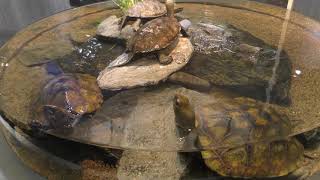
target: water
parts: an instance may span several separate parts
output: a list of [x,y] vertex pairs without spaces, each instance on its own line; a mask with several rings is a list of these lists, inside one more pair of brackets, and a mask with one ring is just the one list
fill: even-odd
[[[287,138],[315,128],[320,124],[318,120],[318,82],[319,54],[315,49],[320,45],[317,34],[320,28],[318,23],[294,12],[289,13],[281,8],[271,7],[252,2],[243,1],[216,3],[181,3],[177,5],[184,8],[177,19],[189,18],[193,24],[189,34],[195,50],[190,61],[180,72],[191,74],[201,79],[187,79],[192,76],[183,76],[183,81],[178,76],[170,82],[163,82],[145,89],[140,88],[126,91],[113,91],[123,85],[103,91],[104,103],[101,109],[83,118],[70,130],[50,130],[46,132],[56,136],[105,148],[109,147],[124,150],[119,165],[118,177],[138,178],[163,176],[180,177],[182,172],[187,168],[186,164],[198,165],[185,176],[196,177],[218,176],[203,163],[199,150],[215,149],[220,152],[222,148],[228,148],[250,143],[257,146],[261,143]],[[95,77],[114,59],[125,50],[124,42],[102,39],[94,34],[97,26],[106,17],[121,13],[106,4],[97,4],[58,14],[29,26],[0,49],[1,65],[0,109],[5,117],[23,129],[27,129],[31,126],[40,127],[46,123],[35,126],[31,121],[39,118],[39,97],[44,86],[59,75],[58,71],[48,71],[48,61],[60,67],[64,73],[85,73]],[[174,117],[177,112],[173,107],[173,97],[177,92],[188,97],[198,116],[198,130],[191,133],[184,131],[184,126],[190,125]],[[205,145],[205,140],[198,142],[198,135],[211,137],[210,133],[216,133],[220,128],[234,133],[234,138],[228,138],[228,133],[222,136],[223,140],[213,147]],[[139,65],[140,70],[157,62],[154,56],[147,56],[154,61],[146,62],[141,58],[145,55],[138,55],[129,67],[144,61],[144,66]],[[120,83],[128,81],[127,77],[137,68],[133,68],[113,78]],[[310,166],[317,164],[317,149],[306,149],[305,152],[316,156],[315,160],[306,159]],[[276,113],[285,114],[293,125],[293,129],[288,128],[286,123],[276,120],[284,118]],[[295,152],[282,154],[280,158],[300,156],[299,146]],[[269,107],[275,108],[277,113],[272,112],[256,114],[256,108],[267,111]],[[208,118],[217,126],[209,130],[206,126]],[[283,159],[284,165],[280,165],[277,169],[293,164],[291,160]],[[56,154],[52,148],[43,148],[70,161],[66,156]],[[173,159],[174,162],[169,171],[165,169]],[[208,81],[214,86],[210,89],[205,88]],[[252,99],[258,100],[259,104],[251,105]],[[51,105],[56,105],[55,98],[49,96],[49,100],[55,102]],[[80,84],[78,89],[92,87]],[[143,76],[151,79],[156,73]],[[80,165],[83,159],[72,162]],[[76,103],[70,107],[83,107]],[[262,117],[262,122],[256,120],[257,116]],[[236,110],[243,114],[232,114]],[[264,154],[262,150],[255,155]],[[245,168],[253,169],[250,164]],[[57,124],[66,124],[63,120]],[[93,157],[85,155],[84,159]],[[108,163],[108,158],[102,160]],[[70,85],[72,89],[77,85]],[[257,136],[253,138],[251,132]],[[154,160],[147,157],[156,157]],[[181,154],[176,151],[185,152]]]

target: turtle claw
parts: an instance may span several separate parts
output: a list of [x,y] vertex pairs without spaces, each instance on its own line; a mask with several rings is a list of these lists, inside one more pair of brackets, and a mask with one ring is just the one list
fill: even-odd
[[123,53],[108,65],[108,68],[118,67],[126,64],[129,63],[133,56],[133,54],[129,53]]

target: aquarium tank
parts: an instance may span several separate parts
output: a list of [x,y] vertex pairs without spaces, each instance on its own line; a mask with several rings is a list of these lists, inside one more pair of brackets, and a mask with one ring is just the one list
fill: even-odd
[[0,51],[0,129],[9,146],[21,161],[39,175],[50,180],[69,179],[99,180],[112,179],[187,179],[318,179],[320,168],[320,70],[320,31],[319,16],[308,14],[317,1],[301,3],[293,0],[162,0],[115,0],[111,1],[70,1],[71,8],[39,20],[23,28],[3,44]]

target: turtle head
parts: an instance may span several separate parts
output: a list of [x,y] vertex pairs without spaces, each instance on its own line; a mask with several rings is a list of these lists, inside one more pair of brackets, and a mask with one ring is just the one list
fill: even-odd
[[175,94],[174,99],[174,105],[175,109],[188,108],[192,107],[191,106],[190,102],[187,96],[180,94]]
[[173,17],[174,13],[174,0],[166,0],[166,4],[165,2],[167,10],[167,14],[169,17]]
[[184,131],[189,132],[195,128],[195,116],[194,109],[187,96],[180,94],[175,94],[173,101],[174,110],[176,117],[176,123],[178,127]]

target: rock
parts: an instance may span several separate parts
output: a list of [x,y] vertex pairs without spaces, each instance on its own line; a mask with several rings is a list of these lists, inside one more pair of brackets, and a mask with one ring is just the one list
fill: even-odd
[[79,164],[81,165],[82,175],[82,179],[89,180],[106,180],[104,179],[113,180],[118,180],[117,175],[117,169],[108,165],[101,161],[85,160],[84,160]]
[[187,73],[181,72],[177,72],[173,74],[168,78],[168,81],[173,83],[181,85],[190,89],[193,89],[201,91],[206,91],[210,89],[211,87],[211,83],[206,80],[200,78]]
[[179,22],[181,26],[184,31],[187,31],[192,24],[190,20],[186,19],[183,20]]
[[188,29],[187,33],[191,38],[192,43],[195,47],[195,52],[197,52],[210,55],[220,53],[227,51],[226,52],[232,53],[231,49],[233,44],[233,40],[229,37],[231,36],[229,31],[223,27],[221,27],[217,25],[211,24],[199,23],[197,24],[192,24]]
[[119,38],[120,34],[120,29],[121,29],[120,25],[121,21],[121,18],[117,18],[115,15],[111,15],[113,16],[110,16],[106,19],[100,23],[97,29],[97,35],[102,36],[108,38]]
[[183,175],[187,166],[186,162],[179,153],[175,152],[158,152],[136,151],[125,151],[122,156],[119,163],[118,171],[117,175],[119,179],[127,180],[136,179],[166,179],[171,180],[180,179]]
[[161,3],[157,0],[143,0],[145,1],[138,2],[133,6],[127,10],[127,15],[131,17],[148,18],[154,17],[158,17],[166,14],[167,12],[166,6],[162,3]]
[[189,61],[192,55],[193,51],[193,46],[187,38],[180,38],[178,43],[174,50],[170,54],[173,60],[171,64],[165,65],[161,65],[155,57],[151,58],[151,56],[145,57],[137,60],[130,64],[121,67],[107,68],[100,73],[98,79],[97,78],[100,88],[108,90],[115,90],[128,89],[140,86],[153,85],[157,84],[161,81],[165,79],[173,73],[179,70],[185,66]]
[[[203,102],[211,100],[216,101],[214,98],[210,98],[211,95],[204,94],[177,86],[167,86],[163,85],[156,88],[146,87],[123,91],[104,102],[101,109],[97,111],[93,117],[89,120],[76,124],[72,130],[68,132],[60,131],[58,129],[52,130],[49,133],[65,139],[70,139],[90,144],[113,147],[115,148],[145,151],[153,151],[162,152],[167,151],[176,152],[179,150],[192,150],[197,149],[195,141],[192,137],[187,141],[191,143],[185,147],[184,140],[178,137],[176,125],[175,114],[173,106],[175,94],[180,93],[187,95],[195,106],[199,105]],[[216,89],[214,96],[221,97]]]
[[[275,85],[271,93],[272,98],[272,102],[276,102],[282,104],[288,104],[290,101],[289,94],[289,90],[291,75],[291,65],[288,56],[283,52],[280,53],[279,60],[279,64],[274,75],[273,68],[276,64],[277,60],[277,54],[276,49],[270,46],[246,32],[241,31],[231,27],[206,23],[199,23],[191,26],[187,32],[195,49],[195,52],[190,63],[183,69],[183,71],[208,81],[212,84],[226,87],[237,91],[243,95],[263,100],[266,99],[265,89],[269,87],[270,80],[274,77],[276,77]],[[256,92],[262,92],[260,94]]]

